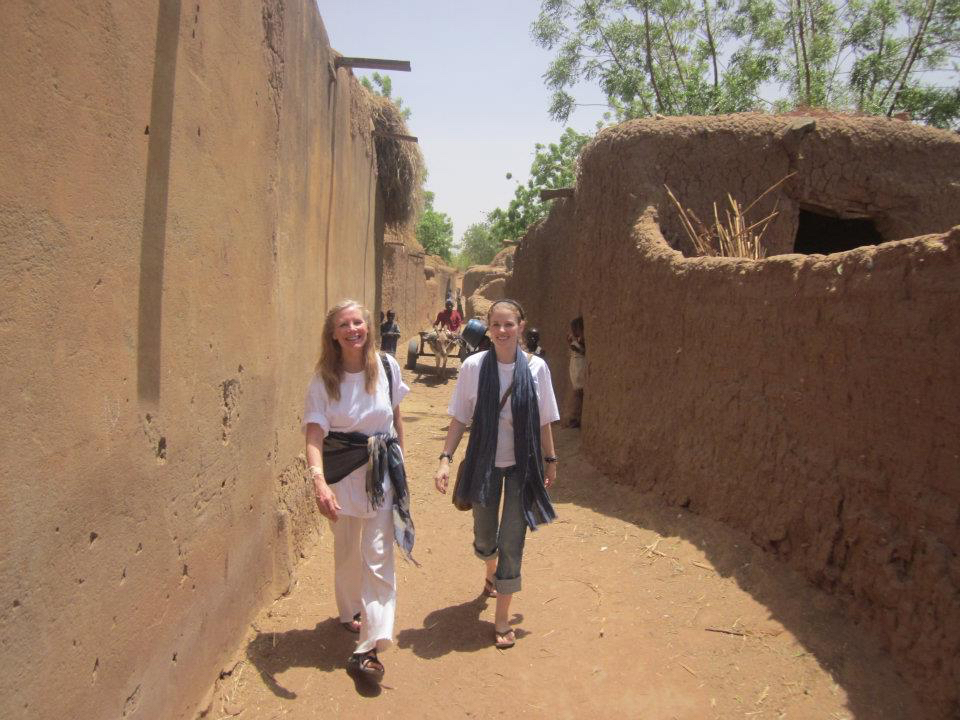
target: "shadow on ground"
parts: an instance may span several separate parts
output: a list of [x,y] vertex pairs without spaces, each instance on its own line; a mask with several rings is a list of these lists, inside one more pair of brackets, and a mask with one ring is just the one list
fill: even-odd
[[[754,544],[748,536],[724,524],[680,507],[665,505],[662,497],[609,479],[599,474],[581,454],[579,430],[565,429],[556,433],[558,454],[564,458],[563,470],[579,482],[565,484],[562,477],[550,494],[555,503],[572,503],[655,532],[664,537],[679,537],[691,543],[704,553],[720,576],[730,578],[768,610],[771,617],[788,629],[846,693],[849,709],[855,718],[912,720],[923,715],[915,695],[906,680],[895,673],[893,661],[881,648],[881,640],[869,627],[859,626],[844,616],[841,601],[817,588],[799,573]],[[597,482],[583,482],[594,477]]]
[[[311,629],[298,629],[280,633],[258,633],[248,645],[246,653],[249,661],[258,671],[264,683],[276,696],[286,699],[296,699],[297,694],[281,685],[276,676],[294,667],[315,668],[325,672],[346,671],[346,661],[355,646],[356,636],[344,630],[337,618],[330,618]],[[378,696],[381,691],[380,686],[359,677],[353,677],[358,694],[367,697]]]
[[414,378],[413,383],[420,384],[430,387],[434,387],[447,384],[452,380],[456,380],[456,374],[451,375],[439,376],[433,373],[434,372],[424,373],[419,370],[417,376]]
[[[433,611],[426,616],[422,628],[402,630],[397,636],[398,648],[409,649],[421,659],[435,659],[452,652],[473,652],[489,649],[493,643],[494,635],[494,623],[479,619],[487,606],[487,598],[481,595],[473,600]],[[511,626],[523,621],[523,614],[514,614],[510,621]],[[515,634],[518,640],[528,634],[524,629],[515,628]]]

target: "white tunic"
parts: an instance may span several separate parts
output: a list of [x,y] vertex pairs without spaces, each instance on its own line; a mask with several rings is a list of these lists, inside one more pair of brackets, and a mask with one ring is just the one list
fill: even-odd
[[[485,353],[475,353],[464,361],[459,372],[458,380],[448,407],[448,414],[467,426],[472,420],[477,397],[480,369]],[[559,420],[560,417],[554,392],[549,367],[543,359],[537,356],[529,356],[528,362],[537,396],[541,426]],[[514,446],[513,421],[511,403],[508,399],[500,413],[498,426],[497,449],[495,463],[495,467],[509,467],[516,464]],[[515,363],[504,364],[497,362],[501,398],[512,382]]]
[[[403,382],[397,361],[392,356],[386,355],[393,376],[394,396],[391,403],[388,381],[378,357],[377,364],[379,372],[376,392],[372,396],[366,392],[364,384],[364,373],[344,373],[340,385],[340,398],[337,402],[331,401],[321,378],[315,375],[309,384],[306,395],[302,427],[305,432],[307,424],[314,423],[321,427],[325,435],[331,431],[344,432],[361,432],[368,435],[378,432],[394,433],[393,410],[409,392],[410,388]],[[341,508],[340,514],[365,518],[373,517],[377,512],[370,505],[365,486],[366,464],[330,486]],[[384,505],[389,506],[392,501],[392,487],[384,475]]]

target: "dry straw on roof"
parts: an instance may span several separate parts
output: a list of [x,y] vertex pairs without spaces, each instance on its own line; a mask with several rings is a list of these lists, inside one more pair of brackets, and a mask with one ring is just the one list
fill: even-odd
[[751,222],[748,218],[748,214],[761,199],[777,188],[796,173],[792,172],[771,186],[746,207],[742,205],[728,193],[727,197],[730,207],[721,218],[715,201],[713,205],[714,222],[706,226],[691,209],[685,209],[667,185],[664,186],[668,196],[678,211],[682,225],[698,254],[705,256],[739,257],[757,260],[765,258],[766,252],[761,240],[769,224],[778,214],[779,199],[772,212],[758,221]]
[[[378,183],[384,200],[384,220],[386,224],[399,226],[413,224],[417,219],[423,204],[422,186],[425,165],[422,154],[417,143],[376,135],[375,140],[378,169]],[[399,110],[391,100],[382,96],[370,94],[370,107],[375,131],[404,135],[410,134],[406,124]]]

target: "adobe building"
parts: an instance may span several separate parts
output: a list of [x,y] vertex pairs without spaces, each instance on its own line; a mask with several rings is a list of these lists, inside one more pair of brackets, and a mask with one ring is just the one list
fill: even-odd
[[[727,522],[845,601],[852,619],[883,638],[904,674],[929,702],[932,716],[955,717],[960,708],[960,226],[960,135],[899,121],[823,114],[782,116],[742,115],[637,120],[604,130],[582,152],[574,196],[556,201],[549,217],[528,232],[517,251],[506,293],[523,301],[531,321],[539,326],[559,397],[568,389],[566,336],[571,318],[584,317],[588,367],[582,430],[584,451],[602,472],[700,514]],[[728,193],[745,206],[789,175],[749,212],[753,220],[778,212],[763,237],[766,259],[697,256],[665,187],[703,221],[726,205]]]

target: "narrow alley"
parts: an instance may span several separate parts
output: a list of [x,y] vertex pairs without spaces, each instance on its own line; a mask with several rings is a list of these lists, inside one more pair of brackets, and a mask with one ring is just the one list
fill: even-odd
[[420,569],[398,560],[399,599],[396,646],[382,656],[387,670],[382,688],[354,682],[344,669],[355,638],[340,627],[335,610],[331,535],[327,529],[299,565],[295,589],[262,611],[212,694],[205,718],[278,718],[537,717],[718,718],[779,719],[920,718],[907,684],[894,673],[889,659],[841,615],[834,601],[731,529],[600,479],[579,454],[579,432],[559,430],[560,479],[554,493],[559,521],[528,536],[523,589],[514,603],[517,647],[502,652],[493,647],[493,603],[481,595],[482,569],[470,550],[470,513],[460,513],[433,488],[432,478],[447,421],[446,405],[455,382],[437,383],[432,369],[420,364],[421,374],[403,371],[412,391],[403,404]]

